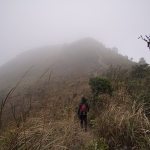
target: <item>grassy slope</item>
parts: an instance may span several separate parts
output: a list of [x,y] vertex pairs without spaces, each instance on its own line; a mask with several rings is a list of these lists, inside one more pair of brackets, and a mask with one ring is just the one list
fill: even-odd
[[[43,56],[40,51],[25,52],[26,56],[22,55],[12,61],[1,68],[3,72],[0,77],[2,78],[7,74],[10,80],[8,84],[18,80],[32,64],[36,63],[35,68],[24,78],[15,91],[10,99],[8,99],[6,106],[3,112],[3,124],[1,132],[1,138],[0,142],[2,149],[8,148],[19,147],[19,149],[42,149],[85,149],[86,144],[97,135],[95,132],[100,133],[107,130],[104,127],[108,128],[110,123],[105,124],[99,130],[98,126],[90,131],[90,135],[80,131],[79,124],[76,114],[76,108],[82,95],[84,95],[89,98],[90,105],[92,96],[88,84],[89,78],[95,75],[101,74],[110,65],[121,65],[126,68],[134,64],[124,57],[105,48],[102,44],[90,39],[83,39],[81,40],[70,44],[57,47],[59,50],[58,54],[55,53],[51,59],[49,48],[44,48]],[[94,119],[95,121],[100,122],[99,118],[107,119],[111,121],[116,117],[115,110],[114,108],[119,106],[120,109],[127,111],[124,107],[126,97],[123,89],[120,89],[121,95],[117,94],[111,101],[114,103],[110,103],[110,97],[104,97],[107,103],[103,103],[103,116],[101,111],[97,112],[101,117],[94,115],[96,109],[92,107],[89,115],[89,122]],[[22,60],[23,59],[28,61],[23,61],[17,66],[18,59]],[[51,69],[52,68],[53,72],[49,83],[49,77]],[[107,115],[106,114],[112,111],[110,120]],[[13,115],[12,111],[15,107],[15,118]],[[118,105],[117,101],[121,100],[122,105]],[[50,66],[50,70],[44,74],[44,73]],[[32,107],[30,110],[30,101],[31,100]],[[13,109],[10,109],[10,101],[11,103]],[[11,80],[9,74],[11,73],[12,77]],[[20,121],[19,127],[16,125]],[[120,118],[117,122],[120,126],[119,122]],[[32,57],[36,55],[39,57]],[[32,55],[31,59],[28,58]],[[122,114],[123,110],[119,113]],[[47,57],[47,59],[41,59]],[[11,67],[10,63],[13,64]],[[53,67],[51,67],[52,63]]]

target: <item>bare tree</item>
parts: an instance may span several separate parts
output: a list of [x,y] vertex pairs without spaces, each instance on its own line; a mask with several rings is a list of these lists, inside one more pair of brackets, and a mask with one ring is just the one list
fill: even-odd
[[147,39],[143,38],[140,34],[140,37],[137,39],[141,39],[140,38],[146,42],[147,42],[147,48],[148,46],[150,50],[150,36],[145,35]]

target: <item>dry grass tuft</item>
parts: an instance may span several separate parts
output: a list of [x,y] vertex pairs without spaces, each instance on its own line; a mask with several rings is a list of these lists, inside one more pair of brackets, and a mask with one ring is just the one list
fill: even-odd
[[95,133],[99,138],[103,137],[103,138],[107,139],[107,143],[111,149],[117,148],[128,147],[128,149],[132,148],[139,149],[149,149],[150,147],[150,139],[149,141],[150,133],[150,124],[149,120],[146,116],[143,108],[144,104],[142,103],[141,103],[137,105],[136,102],[131,107],[131,111],[130,109],[126,109],[125,106],[120,106],[113,104],[115,103],[110,104],[108,109],[104,110],[97,119],[97,128],[95,129]]

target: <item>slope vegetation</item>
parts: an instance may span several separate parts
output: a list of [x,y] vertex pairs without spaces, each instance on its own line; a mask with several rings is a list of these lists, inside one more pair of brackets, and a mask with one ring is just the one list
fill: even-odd
[[[142,110],[143,106],[140,102],[137,106],[134,100],[136,100],[135,94],[136,84],[132,83],[132,78],[128,76],[129,72],[126,70],[136,63],[134,63],[123,56],[113,51],[97,41],[90,38],[85,38],[69,44],[51,46],[39,48],[22,53],[12,60],[8,62],[0,68],[0,100],[2,100],[0,112],[0,146],[2,150],[5,149],[43,149],[47,150],[49,149],[64,150],[68,149],[73,150],[79,149],[80,150],[103,149],[111,149],[109,150],[128,148],[141,145],[142,148],[142,142],[146,142],[146,148],[149,147],[147,142],[149,137],[146,134],[141,137],[141,141],[134,136],[134,130],[138,136],[138,134],[142,135],[149,127],[149,121]],[[109,97],[107,94],[100,95],[94,100],[88,83],[90,78],[96,76],[105,76],[109,78],[114,89],[113,96]],[[80,100],[83,95],[88,98],[88,102],[91,107],[88,117],[88,133],[81,131],[77,114],[77,107]],[[144,124],[140,124],[142,116],[144,116]],[[148,94],[147,90],[143,95],[138,94],[139,97]],[[142,84],[147,82],[149,78],[147,78]],[[134,78],[134,82],[138,82],[138,80]],[[129,94],[132,90],[133,94]],[[141,79],[138,84],[142,82]],[[92,102],[94,101],[96,105]]]

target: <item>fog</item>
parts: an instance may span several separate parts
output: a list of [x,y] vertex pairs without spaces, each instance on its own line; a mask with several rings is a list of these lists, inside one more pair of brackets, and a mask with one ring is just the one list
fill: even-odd
[[24,51],[38,47],[57,44],[69,43],[85,37],[89,37],[93,38],[102,43],[107,47],[113,48],[115,45],[118,49],[120,54],[126,55],[130,58],[133,57],[133,61],[138,61],[140,57],[144,57],[149,64],[150,62],[150,51],[147,46],[147,43],[142,40],[137,38],[141,35],[150,35],[150,21],[149,17],[150,13],[150,0],[82,0],[21,0],[0,0],[0,66],[19,54]]

